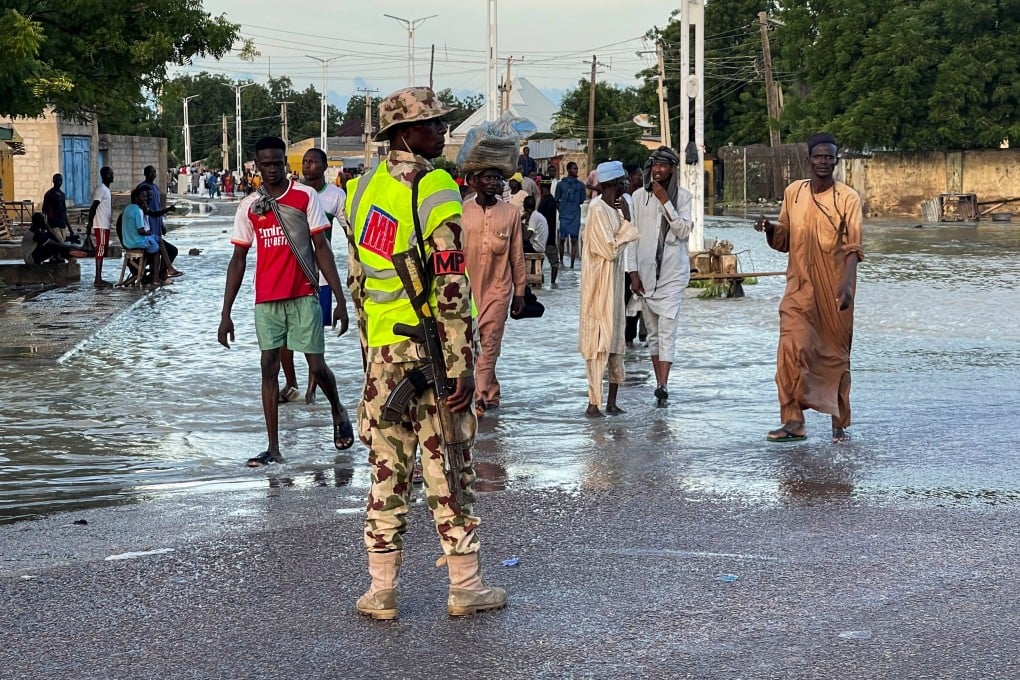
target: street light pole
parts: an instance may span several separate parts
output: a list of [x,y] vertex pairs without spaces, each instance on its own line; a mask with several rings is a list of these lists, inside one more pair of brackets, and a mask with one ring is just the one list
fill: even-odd
[[498,114],[497,98],[498,94],[498,52],[497,48],[498,30],[498,21],[497,0],[488,0],[487,7],[487,64],[486,68],[487,78],[485,101],[486,107],[486,120],[494,121]]
[[191,146],[189,120],[189,111],[188,102],[193,99],[199,96],[199,94],[188,96],[183,98],[183,123],[185,164],[189,169],[191,165]]
[[[243,88],[257,84],[253,82],[235,86],[235,97],[236,113],[235,124],[236,138],[235,142],[236,150],[236,165],[235,170],[240,171],[242,168],[242,142],[241,93]],[[228,165],[228,160],[224,158],[224,165]]]
[[393,19],[404,25],[408,32],[408,87],[413,87],[415,76],[414,69],[414,33],[415,29],[427,20],[439,15],[431,15],[415,19],[407,19],[388,14],[384,14],[385,17]]
[[323,70],[323,80],[320,104],[320,115],[321,147],[323,152],[327,153],[327,163],[328,161],[328,131],[327,127],[328,119],[328,108],[326,94],[328,83],[328,65],[333,61],[342,57],[344,55],[336,55],[332,57],[322,58],[310,55],[305,56],[321,63]]

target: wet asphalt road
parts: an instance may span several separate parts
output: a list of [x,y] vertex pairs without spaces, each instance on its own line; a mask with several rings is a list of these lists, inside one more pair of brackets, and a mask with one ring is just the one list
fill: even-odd
[[[635,475],[615,487],[574,494],[557,490],[482,494],[483,562],[489,580],[509,588],[510,607],[466,620],[450,620],[445,613],[445,572],[433,566],[438,546],[421,502],[413,507],[400,597],[401,619],[394,623],[372,622],[353,614],[353,603],[366,584],[357,500],[343,498],[333,486],[167,497],[160,500],[1,526],[0,610],[5,678],[590,678],[1013,678],[1020,674],[1020,617],[1016,563],[1018,514],[1014,508],[880,507],[857,505],[841,494],[792,496],[781,506],[748,504],[685,491],[679,482]],[[108,556],[168,548],[174,551],[111,562]],[[511,555],[519,558],[518,567],[500,566]]]

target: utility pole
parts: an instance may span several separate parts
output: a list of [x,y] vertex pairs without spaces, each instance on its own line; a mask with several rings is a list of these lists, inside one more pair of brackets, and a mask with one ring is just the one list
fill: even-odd
[[286,100],[277,102],[281,107],[281,136],[286,146],[289,150],[289,135],[288,116],[287,105],[294,103]]
[[191,145],[189,119],[189,109],[188,104],[190,100],[200,96],[197,94],[183,98],[184,121],[184,129],[185,165],[190,168],[191,164]]
[[[681,52],[681,66],[679,75],[681,90],[680,140],[677,149],[684,161],[681,172],[682,185],[692,194],[692,215],[694,224],[689,240],[690,253],[704,251],[705,182],[704,175],[704,33],[705,25],[704,6],[705,0],[681,0],[681,32],[679,44]],[[687,163],[687,152],[689,146],[698,153],[694,163]],[[695,29],[693,50],[691,44],[691,28]],[[691,57],[693,53],[695,67],[691,73]],[[693,139],[691,129],[692,105],[693,109]]]
[[594,168],[594,116],[595,96],[597,67],[606,65],[597,61],[597,56],[593,54],[591,62],[591,68],[589,94],[588,129],[587,130],[587,161],[589,174]]
[[511,56],[506,58],[506,74],[503,86],[500,89],[500,113],[504,112],[509,109],[510,103],[510,94],[512,87],[511,66],[513,62],[519,62],[524,60],[523,57],[515,59]]
[[229,157],[227,115],[222,114],[222,128],[221,151],[223,167],[225,169],[229,169]]
[[358,88],[358,92],[364,92],[365,104],[364,129],[363,135],[364,151],[364,163],[366,170],[371,169],[371,160],[374,155],[374,143],[372,137],[372,93],[379,91],[365,88]]
[[433,89],[434,81],[434,72],[435,50],[435,44],[433,43],[431,47],[430,65],[429,72],[429,89]]
[[656,50],[658,74],[659,123],[661,143],[666,146],[672,148],[668,101],[666,94],[665,81],[665,72],[662,42],[659,40],[656,44]]
[[[241,106],[241,90],[249,86],[255,85],[257,83],[252,82],[235,86],[235,94],[236,116],[235,120],[236,140],[235,144],[236,148],[236,169],[240,170],[243,166],[242,155],[242,129]],[[225,157],[224,163],[226,166],[227,162]]]
[[439,15],[434,15],[413,19],[407,19],[388,14],[384,14],[385,17],[393,19],[404,25],[408,32],[408,87],[413,87],[415,78],[414,63],[414,32],[416,28],[429,19]]
[[498,83],[497,21],[498,23],[497,0],[487,0],[487,57],[486,74],[487,78],[485,102],[486,108],[486,120],[491,121],[495,120],[498,115],[497,109]]
[[306,56],[321,63],[323,70],[323,82],[320,100],[320,120],[321,142],[321,148],[327,155],[327,163],[328,161],[328,106],[326,96],[328,81],[328,65],[333,61],[342,57],[344,55],[337,55],[327,58],[322,58],[309,55]]
[[758,13],[762,43],[764,76],[766,91],[766,101],[769,120],[769,128],[770,146],[772,151],[773,179],[773,199],[783,195],[783,180],[779,158],[781,147],[781,135],[777,124],[781,113],[777,86],[773,78],[770,45],[768,33],[768,17],[767,12],[763,11]]

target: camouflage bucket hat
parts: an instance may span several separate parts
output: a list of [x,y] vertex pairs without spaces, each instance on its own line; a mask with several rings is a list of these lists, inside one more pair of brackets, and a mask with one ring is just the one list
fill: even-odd
[[434,91],[427,87],[411,87],[396,91],[381,100],[378,106],[378,112],[380,129],[374,138],[375,142],[388,140],[391,129],[396,126],[404,123],[425,121],[446,115],[452,110],[445,106],[437,97]]

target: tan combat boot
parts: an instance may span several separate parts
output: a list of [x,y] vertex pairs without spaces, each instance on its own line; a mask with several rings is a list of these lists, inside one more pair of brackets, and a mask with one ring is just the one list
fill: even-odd
[[393,620],[398,618],[397,593],[397,588],[399,584],[399,568],[402,562],[402,551],[393,551],[386,553],[368,553],[369,571],[372,581],[369,590],[357,600],[356,608],[358,613],[379,620]]
[[487,584],[481,577],[478,552],[466,555],[449,555],[445,557],[449,572],[450,584],[447,607],[450,616],[466,616],[489,610],[503,608],[507,602],[507,595],[505,589]]

